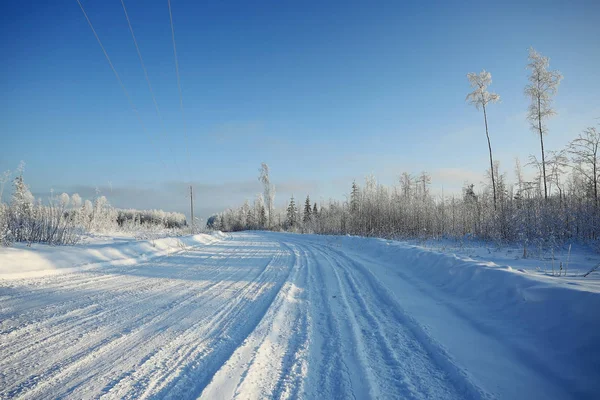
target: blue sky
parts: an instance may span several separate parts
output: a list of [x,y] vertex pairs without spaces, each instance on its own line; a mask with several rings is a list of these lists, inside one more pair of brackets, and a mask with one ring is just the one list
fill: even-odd
[[186,210],[185,183],[191,180],[197,187],[198,214],[205,216],[224,207],[238,204],[261,189],[256,179],[261,161],[269,163],[280,203],[290,195],[343,198],[352,181],[373,173],[384,183],[392,183],[404,171],[416,173],[427,169],[437,190],[458,191],[466,179],[479,185],[488,163],[482,115],[463,101],[469,89],[465,74],[486,68],[493,76],[492,90],[500,94],[503,100],[489,109],[490,134],[495,155],[510,178],[515,158],[539,153],[539,139],[529,130],[525,117],[528,101],[522,93],[527,80],[527,50],[530,45],[551,59],[551,66],[565,75],[555,102],[558,115],[550,122],[546,148],[557,150],[600,116],[600,35],[597,27],[600,3],[596,1],[435,2],[367,1],[290,2],[280,1],[172,1],[190,156],[187,162],[171,39],[167,1],[131,0],[125,2],[161,110],[164,132],[156,115],[120,1],[81,1],[146,125],[148,136],[141,128],[75,0],[55,2],[13,2],[5,6],[0,42],[4,62],[0,66],[0,110],[0,170],[15,169],[20,160],[27,162],[26,179],[34,193],[45,197],[50,189],[91,195],[98,186],[116,206],[155,207],[180,211]]

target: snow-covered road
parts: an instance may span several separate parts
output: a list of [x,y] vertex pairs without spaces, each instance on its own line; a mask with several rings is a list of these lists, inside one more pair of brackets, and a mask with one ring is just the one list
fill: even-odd
[[[496,309],[461,292],[440,289],[411,268],[402,268],[403,260],[386,258],[385,246],[361,248],[360,242],[310,236],[258,232],[233,234],[224,240],[129,265],[112,265],[24,279],[0,281],[0,398],[268,398],[355,399],[378,398],[473,398],[592,398],[599,388],[597,352],[585,346],[594,336],[576,346],[589,357],[568,353],[569,345],[551,347],[554,339],[537,336],[541,325],[533,319],[531,323],[499,305]],[[577,341],[580,332],[574,332],[566,341]]]

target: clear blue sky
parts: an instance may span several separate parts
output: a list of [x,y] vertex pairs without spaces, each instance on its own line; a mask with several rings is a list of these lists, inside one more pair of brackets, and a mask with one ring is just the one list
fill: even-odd
[[[510,176],[515,158],[539,153],[539,141],[528,129],[525,116],[528,101],[522,93],[526,80],[527,47],[532,46],[551,59],[551,67],[561,70],[565,77],[555,101],[558,114],[551,122],[547,148],[560,149],[586,126],[597,124],[600,113],[600,1],[438,1],[362,1],[172,1],[191,162],[187,164],[171,40],[167,0],[127,0],[126,5],[163,117],[167,137],[161,130],[119,0],[83,0],[83,4],[156,144],[151,142],[141,128],[75,0],[52,2],[33,1],[5,3],[0,33],[3,61],[0,65],[0,170],[15,169],[20,160],[26,160],[26,179],[34,193],[45,197],[51,188],[88,195],[98,186],[116,206],[153,207],[182,211],[186,209],[185,182],[191,179],[197,187],[199,215],[205,216],[226,206],[238,204],[261,189],[255,177],[261,161],[269,163],[281,203],[293,192],[298,198],[310,193],[313,198],[343,197],[352,181],[373,172],[382,182],[391,183],[404,171],[416,173],[426,169],[433,175],[433,187],[458,191],[465,180],[480,183],[488,163],[482,115],[463,101],[469,89],[465,74],[487,68],[493,75],[491,90],[500,94],[503,100],[489,109],[490,132],[496,156]],[[182,171],[176,169],[171,148]]]

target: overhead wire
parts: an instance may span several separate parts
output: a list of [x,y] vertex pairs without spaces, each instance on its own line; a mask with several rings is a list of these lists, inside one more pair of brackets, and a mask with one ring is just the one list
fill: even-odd
[[159,122],[163,135],[167,141],[167,145],[175,164],[179,176],[183,175],[182,174],[171,146],[170,145],[169,138],[166,130],[164,126],[162,115],[159,108],[150,80],[138,43],[125,5],[124,0],[121,0],[121,2],[123,9],[128,25],[131,34],[144,74],[152,99]]
[[148,132],[138,111],[130,95],[122,81],[111,60],[95,29],[84,8],[80,1],[81,0],[76,0],[84,16],[96,39],[104,54],[107,61],[127,99],[130,106],[136,115],[137,119],[141,126],[143,131],[149,139],[152,144],[157,147],[156,149],[160,160],[166,170],[166,165],[160,153],[159,149],[154,141],[152,137]]
[[190,183],[191,181],[192,174],[191,165],[189,151],[189,145],[187,132],[187,128],[184,109],[180,75],[179,70],[178,56],[177,55],[174,27],[172,13],[171,2],[172,1],[168,0],[168,5],[170,21],[172,37],[172,41],[174,53],[175,65],[177,79],[177,83],[179,94],[181,114],[182,116],[183,128],[185,144],[186,154],[188,164]]

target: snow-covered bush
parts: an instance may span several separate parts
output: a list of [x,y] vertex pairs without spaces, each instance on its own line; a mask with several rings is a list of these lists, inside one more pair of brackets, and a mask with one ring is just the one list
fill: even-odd
[[10,244],[11,242],[9,235],[10,233],[8,226],[8,206],[5,204],[0,202],[0,246],[5,246]]
[[83,199],[76,193],[71,196],[65,193],[56,196],[52,193],[46,203],[34,198],[23,178],[23,166],[21,165],[13,182],[13,192],[9,203],[0,202],[0,245],[6,246],[13,242],[46,243],[54,245],[75,244],[86,234],[124,232],[142,238],[150,238],[167,234],[174,235],[183,233],[188,226],[184,214],[155,210],[120,210],[111,206],[106,198],[98,193],[93,201]]

